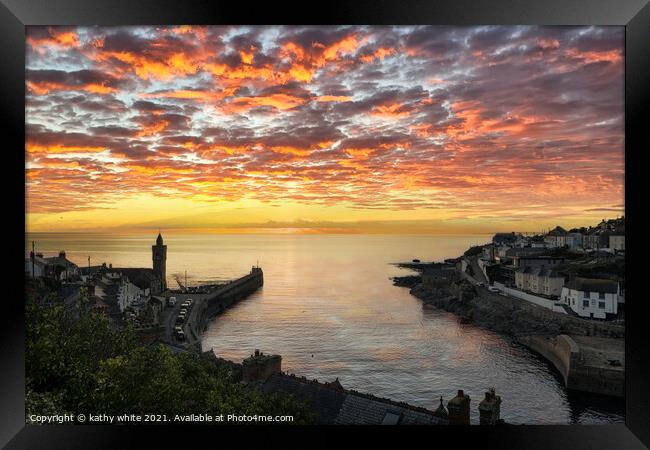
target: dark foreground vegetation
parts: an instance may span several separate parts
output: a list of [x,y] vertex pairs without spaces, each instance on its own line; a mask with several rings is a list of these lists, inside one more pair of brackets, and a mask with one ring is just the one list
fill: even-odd
[[[112,328],[106,317],[84,307],[87,296],[82,295],[80,301],[72,307],[50,302],[44,306],[42,289],[27,288],[26,319],[26,413],[28,422],[30,415],[79,414],[166,414],[171,421],[176,414],[245,415],[294,415],[294,423],[311,423],[312,417],[305,405],[288,396],[268,395],[250,387],[236,382],[228,371],[193,353],[175,353],[164,345],[142,345],[131,328]],[[55,295],[44,295],[51,300]]]

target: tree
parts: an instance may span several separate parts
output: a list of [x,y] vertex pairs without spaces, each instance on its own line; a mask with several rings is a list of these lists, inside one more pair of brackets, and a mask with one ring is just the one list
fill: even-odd
[[286,395],[268,395],[239,383],[231,377],[228,371],[194,354],[176,354],[164,345],[144,346],[137,342],[133,328],[112,328],[106,317],[87,308],[87,295],[83,293],[75,310],[67,312],[62,305],[47,307],[29,299],[26,308],[27,335],[26,344],[26,362],[27,384],[26,410],[30,414],[73,413],[100,414],[189,414],[193,413],[224,414],[293,415],[296,423],[309,423],[314,419],[306,405]]

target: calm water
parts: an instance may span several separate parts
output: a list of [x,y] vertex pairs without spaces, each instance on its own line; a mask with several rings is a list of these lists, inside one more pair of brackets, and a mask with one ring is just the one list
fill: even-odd
[[[590,396],[567,394],[559,377],[547,363],[508,339],[470,324],[461,324],[454,315],[425,305],[408,293],[408,289],[393,286],[389,277],[409,273],[388,263],[416,258],[426,261],[455,257],[471,244],[485,243],[489,236],[284,235],[169,235],[164,237],[168,248],[168,285],[174,286],[174,278],[187,272],[189,284],[228,279],[246,274],[257,261],[264,268],[265,284],[263,288],[213,321],[204,336],[203,350],[213,348],[218,356],[239,361],[257,348],[265,352],[282,354],[284,370],[324,381],[338,379],[346,387],[434,409],[441,394],[446,401],[454,396],[457,389],[464,389],[471,397],[472,421],[478,421],[477,406],[487,388],[493,386],[503,398],[501,416],[510,423],[599,423],[623,421],[623,403]],[[151,249],[155,236],[80,234],[40,234],[27,237],[26,244],[33,238],[37,243],[37,251],[52,253],[65,249],[69,259],[81,265],[105,262],[122,267],[151,267]]]

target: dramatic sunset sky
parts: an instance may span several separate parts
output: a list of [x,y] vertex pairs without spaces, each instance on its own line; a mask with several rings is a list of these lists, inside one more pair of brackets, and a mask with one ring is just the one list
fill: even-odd
[[618,27],[178,27],[28,27],[26,81],[26,202],[28,231],[195,229],[219,231],[441,233],[537,231],[554,226],[588,225],[623,213],[624,181],[624,28]]

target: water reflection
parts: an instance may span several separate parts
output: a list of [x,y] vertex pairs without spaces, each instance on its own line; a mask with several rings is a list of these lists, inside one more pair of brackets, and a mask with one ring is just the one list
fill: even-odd
[[[559,377],[547,363],[507,338],[482,329],[471,323],[461,323],[455,315],[425,305],[408,293],[408,289],[392,286],[389,277],[405,272],[388,263],[409,259],[436,260],[457,256],[470,244],[488,240],[487,236],[381,236],[297,235],[279,236],[249,235],[165,235],[168,248],[168,282],[173,284],[173,275],[188,272],[188,278],[197,282],[227,279],[245,274],[258,260],[264,269],[265,279],[264,287],[213,321],[204,335],[203,349],[213,348],[220,356],[239,361],[257,348],[282,355],[284,370],[324,381],[339,378],[343,386],[434,409],[441,395],[448,400],[461,388],[471,396],[472,421],[478,421],[477,407],[487,388],[494,386],[503,399],[502,417],[510,423],[597,423],[623,420],[623,408],[616,402],[574,396],[566,392]],[[71,260],[81,265],[86,265],[90,254],[94,263],[107,261],[115,266],[150,267],[152,236],[86,236],[42,234],[34,237],[39,251],[54,252],[64,249]]]

